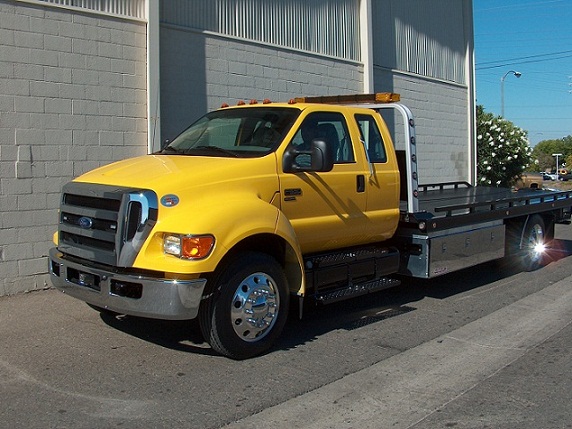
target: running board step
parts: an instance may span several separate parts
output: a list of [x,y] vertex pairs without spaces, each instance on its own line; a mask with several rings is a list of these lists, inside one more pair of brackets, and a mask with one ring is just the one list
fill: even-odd
[[388,278],[383,278],[372,281],[358,284],[346,287],[323,293],[318,293],[315,297],[316,302],[323,304],[329,304],[344,300],[379,291],[385,289],[395,287],[401,284],[399,280]]

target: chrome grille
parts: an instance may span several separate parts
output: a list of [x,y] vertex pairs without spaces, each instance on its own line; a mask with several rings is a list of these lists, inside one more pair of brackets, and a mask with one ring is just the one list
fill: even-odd
[[73,256],[112,266],[127,267],[131,265],[156,222],[158,210],[157,197],[153,191],[93,184],[70,182],[64,186],[60,210],[59,241],[58,249],[62,252]]

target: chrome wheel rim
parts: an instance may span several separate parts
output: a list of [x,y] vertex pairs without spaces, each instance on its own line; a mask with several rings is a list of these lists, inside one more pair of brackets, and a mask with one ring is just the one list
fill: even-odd
[[254,342],[260,340],[270,333],[277,319],[280,303],[276,283],[268,274],[259,272],[250,275],[241,282],[234,295],[231,306],[231,321],[234,331],[239,338],[247,342]]
[[535,224],[532,228],[531,232],[529,236],[526,250],[531,261],[535,262],[539,260],[544,252],[545,249],[544,244],[544,238],[543,229],[540,224]]

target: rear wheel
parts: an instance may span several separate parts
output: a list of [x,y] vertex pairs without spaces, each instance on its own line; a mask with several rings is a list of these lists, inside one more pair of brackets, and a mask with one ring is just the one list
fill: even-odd
[[545,263],[546,244],[547,240],[545,223],[540,215],[531,215],[521,227],[511,226],[509,237],[510,255],[523,271],[532,271],[542,267]]
[[282,331],[287,317],[289,302],[289,293],[286,278],[281,267],[275,259],[268,255],[256,252],[248,252],[236,256],[226,264],[220,268],[210,288],[211,294],[201,307],[199,318],[202,333],[213,349],[226,356],[236,359],[245,359],[262,353],[269,349]]

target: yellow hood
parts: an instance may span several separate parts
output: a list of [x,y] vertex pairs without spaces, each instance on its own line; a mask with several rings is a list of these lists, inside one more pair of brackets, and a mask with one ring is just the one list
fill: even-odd
[[[264,195],[259,196],[267,202],[278,189],[278,182],[275,155],[271,154],[260,158],[241,158],[207,157],[172,155],[149,155],[128,159],[98,168],[78,177],[75,181],[153,190],[159,198],[165,194],[176,194],[181,197],[192,189],[196,192],[202,191],[209,192],[221,186],[228,191],[251,188],[254,183],[258,184],[257,194],[264,188]],[[260,187],[261,180],[267,186]]]

